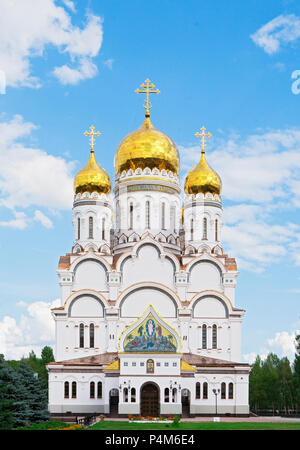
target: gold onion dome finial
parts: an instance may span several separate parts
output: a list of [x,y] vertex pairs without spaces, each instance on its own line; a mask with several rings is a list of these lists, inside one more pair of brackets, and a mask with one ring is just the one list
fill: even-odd
[[90,144],[91,148],[90,153],[90,158],[88,162],[85,167],[78,172],[74,180],[74,188],[75,194],[87,192],[91,193],[95,191],[101,193],[110,193],[111,188],[111,184],[109,176],[103,168],[101,168],[95,159],[94,152],[95,136],[100,136],[100,131],[94,132],[95,126],[90,126],[90,132],[85,131],[84,136],[90,136]]
[[222,186],[221,180],[219,176],[209,165],[206,160],[205,155],[205,147],[206,143],[205,139],[211,137],[211,133],[205,133],[206,129],[205,127],[201,127],[201,133],[198,132],[194,135],[201,138],[201,157],[200,161],[196,167],[188,174],[185,181],[185,185],[184,189],[186,194],[210,193],[220,195]]
[[149,100],[149,94],[159,94],[160,92],[150,80],[146,79],[144,83],[140,86],[142,88],[134,90],[138,94],[142,93],[146,94],[146,98],[144,107],[146,110],[144,123],[139,129],[131,133],[123,139],[118,148],[115,157],[115,171],[120,174],[124,170],[126,171],[130,169],[134,170],[138,168],[144,169],[146,168],[164,170],[171,171],[177,175],[179,171],[179,154],[175,143],[165,134],[155,128],[150,120],[150,110],[152,106]]

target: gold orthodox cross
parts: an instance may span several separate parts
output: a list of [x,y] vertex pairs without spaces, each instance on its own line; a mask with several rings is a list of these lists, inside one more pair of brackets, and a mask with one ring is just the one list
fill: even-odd
[[201,144],[202,148],[201,153],[205,153],[205,147],[206,143],[205,139],[206,137],[209,138],[211,137],[211,133],[205,133],[206,129],[204,126],[201,129],[202,132],[201,133],[197,132],[195,134],[196,137],[200,137],[201,139]]
[[144,83],[140,86],[143,89],[137,89],[134,91],[138,94],[141,93],[145,93],[146,95],[145,105],[143,105],[146,110],[146,117],[149,117],[150,115],[149,110],[150,110],[152,106],[150,101],[149,98],[149,94],[156,93],[154,94],[158,94],[160,93],[159,89],[155,89],[154,90],[155,86],[149,79],[146,79]]
[[90,136],[90,140],[91,152],[94,152],[94,148],[95,136],[100,136],[101,133],[99,131],[95,132],[94,131],[95,127],[94,126],[90,126],[90,132],[86,131],[84,133],[85,136]]

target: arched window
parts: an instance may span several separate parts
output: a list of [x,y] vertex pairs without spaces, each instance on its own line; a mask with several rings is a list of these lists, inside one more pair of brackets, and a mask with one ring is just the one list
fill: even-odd
[[196,390],[195,394],[197,395],[195,395],[196,399],[200,399],[201,397],[201,387],[200,382],[197,382],[196,385]]
[[130,230],[133,229],[133,203],[130,203],[129,206],[129,228]]
[[76,382],[72,382],[72,398],[76,398],[77,394],[77,384]]
[[93,217],[89,217],[89,239],[93,239]]
[[69,382],[65,382],[64,385],[64,398],[69,398]]
[[81,231],[80,227],[81,225],[80,218],[78,218],[77,221],[77,239],[80,240],[80,231]]
[[102,240],[105,240],[105,218],[102,218]]
[[226,399],[226,384],[227,383],[223,382],[221,384],[221,399]]
[[229,383],[228,396],[229,399],[233,399],[233,383],[231,383],[233,382]]
[[172,402],[175,403],[177,402],[177,390],[178,389],[174,388],[172,390]]
[[145,208],[145,224],[146,229],[150,229],[150,201],[146,201]]
[[136,390],[135,388],[131,388],[131,402],[134,403],[136,402]]
[[165,230],[166,229],[165,218],[165,203],[162,203],[161,206],[161,226],[162,230]]
[[79,346],[80,348],[84,348],[84,325],[82,322],[79,327]]
[[216,218],[215,223],[215,241],[218,241],[218,221]]
[[203,221],[203,239],[206,240],[207,240],[207,218],[204,218]]
[[124,388],[123,393],[123,401],[127,403],[128,401],[128,388]]
[[190,225],[190,233],[191,239],[193,242],[194,238],[194,220],[192,217]]
[[153,359],[148,359],[146,365],[146,373],[154,373],[154,363]]
[[102,382],[98,382],[97,385],[97,398],[102,398]]
[[90,348],[94,348],[94,325],[95,324],[91,323],[89,329],[90,327]]
[[207,348],[207,327],[205,323],[202,327],[202,348],[205,349]]
[[217,349],[217,325],[214,324],[212,327],[212,347],[213,349]]
[[169,402],[169,388],[165,388],[164,393],[164,402],[167,403]]
[[203,399],[207,399],[208,397],[208,384],[209,383],[205,382],[203,384]]
[[90,398],[95,398],[95,384],[96,383],[92,382],[90,384]]

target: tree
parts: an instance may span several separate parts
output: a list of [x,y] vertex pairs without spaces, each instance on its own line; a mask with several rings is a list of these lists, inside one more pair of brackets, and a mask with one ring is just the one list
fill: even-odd
[[42,361],[44,364],[48,364],[49,362],[53,362],[55,361],[52,348],[48,346],[45,346],[42,350],[41,355]]
[[16,372],[17,382],[14,388],[14,395],[15,399],[14,406],[15,410],[14,415],[14,421],[16,426],[25,426],[29,423],[33,423],[43,421],[49,419],[49,414],[47,410],[47,394],[40,381],[35,375],[35,374],[31,367],[23,359],[20,363]]
[[14,374],[14,370],[10,367],[4,359],[4,355],[0,354],[0,429],[10,429],[14,426],[13,411],[13,406],[14,402],[13,397],[13,388],[15,380]]
[[300,334],[297,334],[295,338],[295,348],[296,350],[295,357],[293,365],[293,388],[295,395],[294,394],[295,402],[295,408],[296,408],[300,409]]

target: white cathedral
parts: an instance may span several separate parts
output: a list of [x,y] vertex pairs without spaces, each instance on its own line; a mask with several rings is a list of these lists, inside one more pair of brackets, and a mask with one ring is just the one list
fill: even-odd
[[154,127],[150,120],[149,94],[159,93],[149,79],[136,92],[146,93],[145,120],[141,127],[123,139],[115,153],[115,183],[112,196],[110,179],[104,169],[96,162],[94,152],[95,137],[101,135],[92,128],[84,134],[90,137],[91,152],[88,164],[75,176],[73,213],[74,245],[71,252],[60,258],[57,272],[61,291],[61,306],[51,310],[56,328],[55,362],[48,364],[49,380],[49,410],[53,415],[66,413],[87,414],[155,416],[172,415],[249,415],[249,364],[241,362],[241,326],[245,311],[235,306],[235,289],[238,272],[235,260],[223,252],[221,239],[222,223],[221,181],[218,175],[206,162],[205,154],[206,138],[210,137],[203,126],[196,136],[200,137],[202,149],[200,162],[186,176],[182,202],[179,175],[179,154],[175,143],[165,134]]

